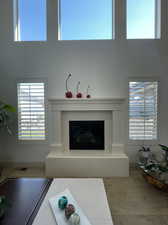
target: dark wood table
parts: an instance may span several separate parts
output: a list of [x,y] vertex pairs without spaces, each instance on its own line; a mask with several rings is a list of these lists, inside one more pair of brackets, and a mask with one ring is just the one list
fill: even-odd
[[31,225],[47,192],[52,181],[52,179],[38,178],[17,178],[13,179],[9,179],[4,183],[0,185],[0,195],[6,195],[8,200],[9,201],[11,205],[8,209],[4,217],[0,222],[1,225]]

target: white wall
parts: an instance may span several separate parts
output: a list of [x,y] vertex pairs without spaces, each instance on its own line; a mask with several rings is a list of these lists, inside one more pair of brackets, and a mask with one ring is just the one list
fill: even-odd
[[[160,113],[159,118],[160,142],[168,145],[168,101],[167,103],[168,94],[167,90],[168,84],[168,45],[167,40],[122,40],[92,41],[57,41],[53,34],[56,34],[56,26],[57,22],[54,13],[54,6],[50,12],[49,29],[48,27],[49,41],[45,43],[17,43],[13,42],[12,0],[1,0],[0,3],[0,97],[13,105],[17,105],[16,88],[16,80],[19,78],[42,77],[48,78],[48,97],[63,97],[65,90],[65,80],[67,72],[71,72],[73,76],[70,84],[73,91],[77,82],[81,80],[81,91],[85,93],[88,83],[92,89],[92,96],[97,97],[121,97],[128,96],[128,77],[158,77],[160,81]],[[5,138],[0,138],[0,161],[30,162],[40,162],[44,161],[46,155],[49,150],[48,143],[42,144],[22,144],[17,141],[17,136],[10,137],[6,135]],[[128,152],[131,159],[133,159],[138,146],[128,146]],[[52,25],[50,22],[52,18]]]

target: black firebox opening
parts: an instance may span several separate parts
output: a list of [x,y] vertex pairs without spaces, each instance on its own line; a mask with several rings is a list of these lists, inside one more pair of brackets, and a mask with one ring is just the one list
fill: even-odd
[[69,134],[70,146],[70,150],[104,150],[104,121],[69,121]]

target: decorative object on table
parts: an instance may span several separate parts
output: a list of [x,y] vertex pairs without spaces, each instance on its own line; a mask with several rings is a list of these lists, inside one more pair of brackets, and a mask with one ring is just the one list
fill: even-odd
[[78,98],[82,98],[82,94],[79,90],[80,86],[80,80],[77,84],[76,90],[77,92],[76,97]]
[[87,91],[86,98],[91,98],[90,91],[90,86],[88,84]]
[[0,221],[4,216],[6,211],[9,206],[9,204],[5,196],[0,196]]
[[68,203],[68,200],[66,196],[62,196],[58,201],[58,207],[61,209],[65,209]]
[[[151,154],[145,155],[145,159],[140,157],[139,158],[138,166],[142,169],[144,178],[151,184],[160,189],[166,191],[168,191],[168,147],[164,145],[160,145],[159,143],[159,145],[164,152],[164,157],[159,157],[163,159],[162,160],[158,160],[157,161],[158,157],[156,157],[156,152],[154,155],[150,150]],[[162,154],[161,151],[160,154]]]
[[78,225],[80,222],[80,216],[76,213],[75,212],[75,208],[72,204],[66,205],[68,204],[68,200],[66,196],[63,196],[59,198],[58,203],[58,207],[63,210],[64,208],[65,210],[65,217],[70,220],[68,221],[73,225]]
[[80,223],[80,217],[77,213],[73,213],[70,217],[69,220],[72,225],[79,225]]
[[65,209],[65,216],[68,220],[69,219],[71,215],[75,212],[75,208],[73,204],[68,204]]
[[[81,208],[79,207],[78,202],[76,202],[70,191],[67,188],[66,190],[49,199],[49,203],[51,207],[51,209],[58,225],[77,225],[80,220],[80,224],[83,225],[91,225],[90,221],[88,219]],[[66,196],[68,200],[69,203],[71,203],[71,205],[75,206],[75,210],[68,218],[68,220],[65,216],[65,211],[60,209],[58,206],[58,202],[59,200],[62,196]],[[67,206],[68,208],[68,205]],[[74,224],[73,223],[74,221]]]
[[72,92],[69,90],[68,86],[68,82],[72,75],[70,74],[69,74],[66,80],[66,90],[65,97],[68,98],[72,98],[73,96]]

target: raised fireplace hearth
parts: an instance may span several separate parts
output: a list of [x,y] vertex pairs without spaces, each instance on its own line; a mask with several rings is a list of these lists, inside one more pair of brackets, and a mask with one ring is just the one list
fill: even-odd
[[90,120],[92,121],[69,121],[69,133],[70,139],[69,137],[70,143],[69,142],[70,148],[70,150],[104,150],[104,121],[97,121]]
[[125,104],[125,99],[121,98],[107,99],[109,98],[101,99],[63,99],[49,98],[49,113],[50,117],[49,132],[49,136],[50,152],[46,159],[46,176],[65,177],[99,177],[122,176],[128,176],[129,172],[129,161],[125,151],[125,147],[124,143],[125,137],[125,126],[124,122]]

